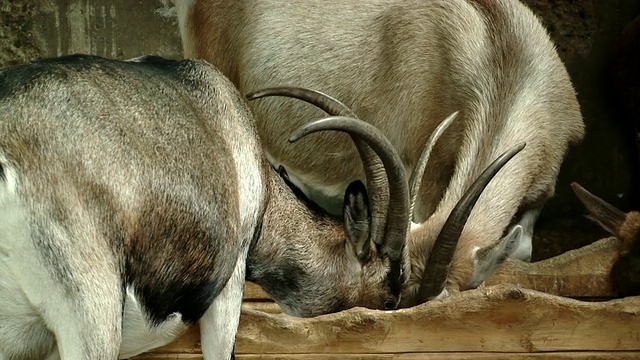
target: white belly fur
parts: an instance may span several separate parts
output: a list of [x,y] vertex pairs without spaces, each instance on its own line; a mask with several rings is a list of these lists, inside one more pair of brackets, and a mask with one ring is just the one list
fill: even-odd
[[[47,329],[34,306],[30,304],[16,283],[12,279],[0,277],[0,359],[9,358],[10,355],[17,355],[25,351],[40,353],[43,357],[55,359],[57,354],[54,335]],[[181,320],[181,314],[175,313],[159,326],[151,327],[144,314],[137,299],[131,290],[127,288],[123,326],[123,340],[121,345],[119,358],[124,359],[170,343],[186,331],[187,327]],[[0,261],[0,275],[6,269]]]
[[182,321],[182,315],[179,313],[173,313],[161,324],[155,327],[151,327],[132,289],[127,288],[127,294],[125,303],[124,320],[122,338],[123,339],[120,350],[120,358],[127,358],[167,344],[174,340],[186,331],[187,327]]
[[[38,303],[28,297],[22,286],[28,284],[37,288],[35,300],[51,298],[53,289],[48,274],[48,269],[37,261],[38,254],[29,237],[29,222],[27,212],[16,193],[14,182],[0,182],[0,360],[7,358],[41,358],[54,359],[58,357],[54,337],[40,316]],[[120,358],[126,358],[169,343],[184,332],[187,328],[183,322],[181,314],[174,313],[161,324],[152,328],[132,289],[128,287],[125,301]],[[10,181],[14,177],[9,172],[7,177]]]

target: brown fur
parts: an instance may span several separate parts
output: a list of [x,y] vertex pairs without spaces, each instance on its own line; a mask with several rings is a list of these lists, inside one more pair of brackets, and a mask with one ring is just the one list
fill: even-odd
[[621,254],[623,255],[631,252],[634,244],[640,241],[640,212],[636,211],[632,211],[628,213],[627,212],[625,220],[620,226],[615,235],[622,241],[621,248]]
[[592,194],[574,182],[572,186],[577,196],[587,209],[589,213],[590,218],[621,241],[618,259],[614,262],[610,274],[613,286],[620,296],[633,296],[640,295],[640,212],[634,211],[624,213],[602,199]]
[[[384,309],[385,303],[390,302],[396,304],[398,299],[384,286],[389,265],[387,260],[377,256],[376,248],[372,247],[372,256],[363,264],[358,262],[349,245],[341,222],[321,212],[310,209],[292,193],[274,172],[270,172],[269,180],[271,191],[271,197],[265,213],[261,237],[250,253],[248,260],[248,279],[259,283],[279,304],[288,313],[300,316],[314,316],[329,312],[360,306],[376,309]],[[281,268],[290,273],[265,276],[274,268]]]
[[[470,278],[484,274],[479,268],[491,269],[504,255],[494,251],[506,230],[528,210],[538,211],[554,191],[556,178],[567,149],[583,137],[584,127],[575,93],[567,73],[543,27],[530,10],[516,0],[438,0],[422,1],[374,0],[350,2],[328,0],[299,2],[288,4],[267,0],[251,1],[181,0],[177,2],[185,57],[200,57],[226,70],[242,93],[282,83],[308,87],[327,93],[345,103],[362,119],[380,129],[397,149],[409,174],[415,166],[426,140],[442,119],[456,110],[461,113],[436,145],[426,171],[417,203],[415,220],[424,223],[411,232],[407,245],[411,261],[410,278],[403,296],[407,304],[417,303],[415,297],[431,247],[448,214],[467,188],[492,160],[518,143],[526,141],[527,147],[501,170],[482,195],[468,221],[452,264],[447,289],[462,290],[474,286]],[[272,160],[285,165],[294,179],[321,203],[337,212],[333,200],[349,182],[363,177],[355,149],[345,135],[319,134],[292,145],[286,143],[290,131],[312,119],[322,117],[322,112],[292,100],[272,98],[251,102],[263,146]],[[532,229],[524,232],[530,239]]]

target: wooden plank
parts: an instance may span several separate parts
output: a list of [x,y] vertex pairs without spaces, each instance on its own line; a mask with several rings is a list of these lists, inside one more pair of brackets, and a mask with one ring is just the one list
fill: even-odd
[[576,298],[610,298],[616,296],[611,284],[609,275],[611,267],[617,258],[620,242],[615,237],[603,239],[581,248],[569,251],[553,258],[533,263],[529,263],[509,258],[496,274],[484,282],[488,286],[504,283],[510,283],[523,288],[531,289],[562,296]]
[[[534,360],[545,359],[568,360],[637,360],[640,356],[640,352],[557,352],[526,354],[527,353],[490,353],[463,352],[459,353],[424,353],[402,354],[266,354],[262,355],[254,354],[238,354],[235,359],[254,360],[342,360],[420,360],[424,359],[429,360],[508,360],[512,359],[517,360]],[[203,360],[202,355],[186,354],[150,354],[134,358],[137,360],[165,360],[170,359],[193,360]]]
[[267,300],[272,301],[270,298],[259,285],[252,282],[246,281],[245,283],[243,297],[244,300]]
[[[332,349],[337,337],[327,334],[327,326],[348,327],[337,332],[347,334],[350,342],[378,343],[373,349],[384,352],[394,360],[400,350],[432,355],[439,359],[461,350],[470,351],[507,351],[498,339],[503,336],[498,323],[490,319],[509,318],[508,314],[523,323],[511,322],[507,328],[512,329],[519,325],[524,337],[514,351],[544,351],[555,351],[546,348],[553,345],[565,351],[569,347],[572,351],[589,350],[611,350],[627,359],[629,354],[618,350],[637,350],[630,339],[638,332],[625,326],[615,327],[615,319],[606,319],[621,311],[624,316],[638,317],[637,305],[640,301],[633,298],[590,305],[584,302],[573,303],[569,300],[543,296],[526,290],[520,291],[524,299],[519,306],[512,299],[500,307],[497,294],[513,287],[490,287],[499,284],[514,284],[518,287],[542,291],[552,294],[577,298],[609,298],[615,296],[609,280],[609,269],[617,256],[619,241],[614,238],[609,238],[534,264],[509,259],[499,272],[486,282],[488,288],[465,292],[454,298],[380,315],[377,311],[360,309],[309,319],[298,319],[282,315],[271,319],[267,314],[282,314],[279,306],[271,301],[258,284],[246,282],[243,311],[238,338],[239,358],[271,359],[296,358],[291,352],[309,355],[325,341],[324,349]],[[194,328],[170,346],[138,358],[145,359],[163,358],[196,359],[201,358],[198,329]],[[545,328],[552,334],[565,331],[575,331],[576,327],[584,333],[584,346],[578,341],[568,341],[562,346],[565,337],[551,337],[543,342]],[[285,344],[294,343],[298,344],[292,352],[289,345],[279,345],[287,354],[278,355],[278,348],[272,348],[270,344],[277,344],[279,335],[286,338]],[[425,342],[415,337],[401,335],[412,329],[432,340]],[[378,341],[380,329],[395,333],[389,339]],[[600,316],[580,323],[574,317],[583,318],[600,311]],[[265,346],[272,355],[264,354],[259,357],[245,357],[257,353]],[[617,347],[612,344],[617,335],[623,337],[619,340],[628,339]],[[353,351],[348,345],[343,345],[338,352],[344,354]],[[362,333],[354,330],[366,327],[367,339],[362,339]],[[608,334],[609,342],[598,336],[597,330]],[[515,341],[516,334],[512,333],[501,342]],[[420,342],[427,351],[416,351],[415,342]],[[469,344],[467,340],[477,338],[478,333],[483,333],[482,339]],[[395,340],[401,345],[398,349],[387,349]],[[303,334],[313,334],[318,339],[305,340]],[[548,319],[559,316],[559,321],[550,325]],[[439,325],[425,325],[421,317]],[[362,351],[362,359],[369,359],[369,351]],[[371,329],[377,329],[373,338],[369,337]],[[392,319],[394,313],[403,314],[396,320]],[[537,307],[549,302],[540,312]],[[596,351],[587,353],[600,358]],[[536,341],[541,341],[547,345],[540,347]],[[438,317],[438,311],[449,315]],[[522,320],[522,314],[531,314]],[[461,310],[451,304],[459,304]],[[449,352],[438,353],[438,349]],[[496,294],[494,289],[502,289]]]
[[248,309],[252,309],[257,310],[268,313],[277,314],[281,314],[282,312],[281,308],[276,303],[272,302],[261,302],[263,301],[257,302],[245,301],[243,304],[243,308]]
[[615,351],[640,350],[640,297],[596,303],[578,301],[507,285],[498,285],[462,293],[441,301],[435,301],[408,309],[387,312],[357,308],[342,312],[309,319],[296,318],[285,315],[266,314],[248,309],[244,311],[237,339],[238,353],[358,353],[453,352],[462,350],[484,352],[534,352],[557,351]]
[[[381,311],[357,308],[338,313],[306,319],[292,317],[284,314],[269,314],[244,306],[236,342],[238,354],[337,354],[380,353],[384,354],[446,352],[540,353],[564,351],[640,351],[640,296],[601,302],[588,302],[570,299],[508,285],[497,285],[460,293],[444,300],[434,301],[408,309],[393,311]],[[196,328],[170,346],[155,351],[155,353],[194,354],[199,351],[198,333]]]

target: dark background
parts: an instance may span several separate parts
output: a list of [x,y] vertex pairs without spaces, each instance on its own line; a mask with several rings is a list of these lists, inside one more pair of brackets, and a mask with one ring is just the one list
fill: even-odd
[[[571,151],[562,168],[556,190],[556,196],[547,204],[539,220],[534,241],[534,260],[553,256],[570,249],[585,245],[606,235],[602,230],[584,217],[585,211],[573,194],[569,185],[573,181],[577,181],[594,193],[625,211],[640,209],[640,194],[637,187],[639,171],[634,122],[638,122],[638,114],[631,109],[640,99],[631,87],[634,83],[633,72],[618,66],[624,54],[616,44],[622,32],[640,12],[640,0],[523,0],[540,18],[549,31],[571,76],[578,95],[587,129],[585,140]],[[0,66],[5,67],[39,58],[82,52],[123,59],[151,53],[174,58],[181,58],[181,47],[176,18],[169,0],[132,1],[128,0],[82,0],[76,1],[54,0],[0,0]],[[622,74],[617,79],[613,74]]]

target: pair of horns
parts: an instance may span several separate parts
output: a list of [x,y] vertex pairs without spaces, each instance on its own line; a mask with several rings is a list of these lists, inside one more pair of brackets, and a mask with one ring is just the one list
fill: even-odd
[[[372,201],[372,238],[376,244],[383,244],[382,252],[392,260],[399,260],[405,243],[414,206],[425,169],[435,143],[457,116],[458,112],[451,114],[435,129],[424,148],[409,182],[407,182],[404,166],[397,152],[384,135],[370,124],[358,119],[348,107],[332,97],[317,91],[298,87],[274,87],[247,93],[247,99],[251,100],[269,96],[284,96],[299,99],[315,105],[332,116],[312,122],[302,127],[290,137],[289,141],[293,142],[313,132],[329,130],[343,131],[351,136],[361,156],[367,177],[367,185]],[[526,143],[522,143],[504,153],[490,164],[476,180],[458,202],[448,217],[437,238],[428,260],[419,293],[420,301],[426,301],[438,295],[444,287],[448,274],[448,270],[464,226],[479,197],[491,180],[503,166],[525,147]],[[380,175],[382,171],[386,174],[386,178]]]
[[326,112],[330,117],[314,121],[300,128],[289,138],[289,142],[294,142],[305,136],[315,132],[332,130],[345,132],[352,138],[362,160],[370,199],[371,217],[371,238],[377,245],[381,245],[381,253],[396,262],[400,259],[407,235],[408,230],[409,204],[409,192],[404,167],[399,155],[385,136],[377,129],[368,123],[358,119],[348,107],[339,101],[323,93],[310,89],[294,87],[273,87],[252,92],[246,95],[248,101],[269,96],[283,96],[299,99],[316,106]]

